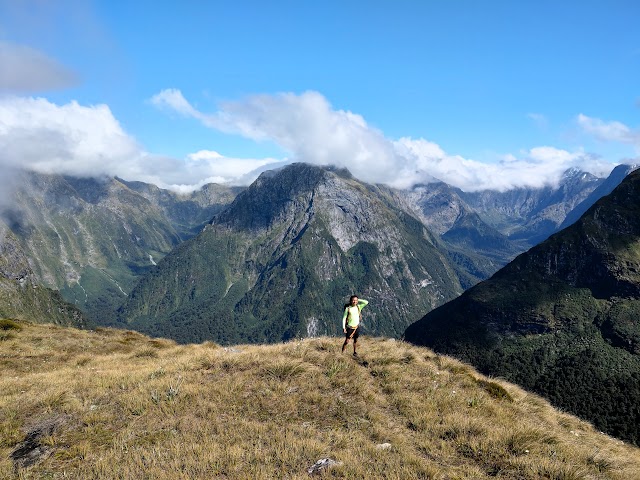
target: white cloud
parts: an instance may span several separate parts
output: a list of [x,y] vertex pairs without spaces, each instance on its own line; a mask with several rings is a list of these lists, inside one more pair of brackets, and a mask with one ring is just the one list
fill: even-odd
[[213,173],[223,179],[219,181],[230,181],[233,179],[244,176],[264,166],[278,162],[278,160],[273,158],[255,159],[245,159],[225,157],[214,151],[201,150],[195,153],[188,155],[185,164],[187,169],[195,172],[197,171]]
[[616,121],[606,122],[600,119],[589,117],[580,113],[577,118],[578,125],[587,133],[602,141],[613,142],[618,142],[633,145],[640,148],[640,129],[632,129],[623,123]]
[[[612,165],[582,151],[572,152],[551,147],[537,147],[525,152],[505,155],[498,163],[487,164],[447,153],[436,143],[423,139],[404,138],[393,140],[386,138],[381,131],[368,125],[361,116],[348,111],[336,110],[318,92],[254,96],[242,101],[223,103],[217,112],[210,114],[200,112],[189,103],[178,90],[164,90],[151,100],[154,105],[197,119],[211,128],[257,140],[272,140],[288,152],[288,158],[279,159],[271,158],[253,159],[226,157],[213,150],[201,150],[179,159],[146,152],[122,127],[106,105],[83,106],[74,101],[60,106],[42,98],[0,96],[0,167],[5,173],[11,168],[27,168],[46,173],[57,173],[81,176],[119,176],[128,180],[138,180],[181,191],[192,191],[209,182],[248,184],[262,171],[295,161],[346,167],[357,177],[367,182],[384,183],[401,188],[438,179],[468,191],[486,189],[504,190],[526,186],[536,187],[556,183],[566,169],[574,167],[600,174],[607,174]],[[625,138],[630,130],[619,129],[617,136]]]
[[128,160],[141,155],[141,150],[133,139],[124,132],[106,104],[86,107],[74,102],[59,106],[41,98],[13,97],[0,97],[0,163],[16,167],[29,167],[45,173],[73,173],[81,175],[93,175],[108,174],[119,169]]
[[[489,189],[504,191],[520,187],[540,187],[548,185],[556,185],[566,170],[575,167],[600,175],[607,175],[614,166],[609,163],[581,152],[570,152],[552,147],[537,147],[521,153],[517,156],[508,153],[499,163],[489,164],[445,154],[441,149],[432,143],[422,139],[402,138],[395,144],[414,168],[418,175],[430,175],[466,191],[475,191]],[[411,175],[404,180],[400,179],[400,183],[410,183]]]
[[[518,155],[508,154],[500,163],[488,164],[448,154],[437,144],[423,139],[402,138],[396,141],[386,138],[382,132],[368,125],[361,116],[348,111],[335,110],[323,96],[316,92],[306,92],[298,95],[291,93],[252,96],[240,101],[221,103],[218,111],[210,114],[198,111],[187,101],[179,90],[163,90],[151,100],[157,106],[172,108],[182,114],[199,120],[206,126],[224,132],[238,134],[257,141],[271,140],[290,153],[292,161],[303,161],[320,165],[331,164],[347,168],[356,176],[364,181],[389,184],[401,188],[438,179],[465,190],[497,189],[502,190],[526,186],[535,187],[556,184],[565,170],[575,167],[605,175],[614,166],[582,152],[571,152],[551,147],[537,147]],[[542,116],[532,114],[534,120],[543,120]]]
[[239,178],[249,182],[259,175],[252,176],[252,172],[269,165],[279,165],[280,159],[247,159],[229,158],[212,151],[199,151],[182,160],[148,153],[123,129],[107,105],[83,106],[74,101],[64,105],[57,105],[42,98],[20,97],[0,97],[0,168],[6,172],[8,168],[25,168],[44,173],[54,173],[88,177],[93,176],[117,176],[130,180],[138,180],[181,191],[192,191],[209,182],[236,182]]
[[66,88],[78,83],[76,74],[56,61],[50,58],[43,53],[27,46],[0,42],[0,91],[19,92],[32,92]]
[[151,98],[150,102],[157,107],[162,108],[166,108],[170,110],[174,110],[182,115],[194,117],[201,119],[201,116],[197,110],[190,105],[179,90],[175,89],[165,89]]
[[152,103],[164,107],[176,106],[176,111],[201,121],[204,125],[223,132],[237,134],[257,141],[272,140],[290,154],[292,161],[303,161],[321,165],[334,164],[348,167],[366,181],[376,182],[383,178],[393,177],[397,165],[392,143],[379,131],[367,125],[362,117],[347,111],[333,110],[325,98],[317,92],[306,92],[300,95],[285,93],[274,95],[257,95],[238,102],[224,102],[217,113],[207,114],[197,111],[187,102],[178,90],[164,90],[152,98]]

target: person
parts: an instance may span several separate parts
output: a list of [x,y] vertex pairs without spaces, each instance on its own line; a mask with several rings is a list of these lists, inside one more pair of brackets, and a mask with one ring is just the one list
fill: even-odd
[[353,339],[353,356],[357,356],[357,343],[359,335],[360,319],[360,312],[368,303],[368,301],[363,299],[359,299],[357,295],[352,295],[349,302],[344,307],[342,322],[343,330],[345,334],[345,340],[342,346],[342,352],[344,352],[350,340]]

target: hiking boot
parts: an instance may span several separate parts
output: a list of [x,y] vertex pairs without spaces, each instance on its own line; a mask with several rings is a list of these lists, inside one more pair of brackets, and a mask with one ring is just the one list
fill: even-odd
[[355,351],[353,354],[354,357],[358,357],[358,355]]

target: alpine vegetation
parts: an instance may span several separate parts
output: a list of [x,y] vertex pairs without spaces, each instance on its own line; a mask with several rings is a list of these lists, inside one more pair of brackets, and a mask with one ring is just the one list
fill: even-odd
[[128,331],[99,328],[93,331],[13,321],[12,338],[0,340],[0,357],[4,374],[0,378],[0,477],[8,480],[49,478],[126,479],[271,479],[275,478],[308,479],[311,472],[333,478],[428,479],[575,479],[584,478],[624,480],[640,477],[640,450],[602,434],[582,420],[553,409],[546,401],[507,382],[485,377],[466,364],[423,348],[390,339],[368,337],[361,359],[340,353],[340,339],[325,337],[292,341],[277,345],[240,345],[228,349],[213,343],[182,345]]

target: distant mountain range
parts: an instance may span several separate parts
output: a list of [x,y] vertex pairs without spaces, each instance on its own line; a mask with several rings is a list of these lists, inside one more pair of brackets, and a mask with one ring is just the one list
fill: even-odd
[[60,291],[64,298],[80,307],[93,321],[102,324],[112,322],[114,313],[140,277],[173,248],[202,228],[209,218],[235,197],[234,189],[213,184],[192,195],[180,195],[149,185],[115,179],[96,180],[23,172],[16,181],[17,186],[12,204],[1,212],[9,228],[15,235],[39,282],[43,285]]
[[574,221],[599,198],[611,192],[627,174],[635,169],[635,165],[618,165],[607,178],[597,178],[588,173],[573,169],[567,170],[556,187],[530,188],[519,188],[503,192],[488,190],[473,192],[465,192],[443,183],[420,185],[404,193],[419,218],[448,245],[454,262],[462,266],[461,281],[465,289],[487,278],[518,255]]
[[[297,166],[303,173],[290,178],[283,174],[287,169],[266,173],[248,189],[209,184],[199,191],[182,195],[140,182],[129,182],[118,178],[98,180],[22,172],[11,206],[0,211],[40,285],[59,290],[65,300],[75,303],[95,324],[114,325],[119,318],[131,326],[154,323],[149,316],[138,312],[129,294],[140,295],[158,274],[155,264],[175,249],[175,255],[187,255],[177,247],[200,233],[216,214],[215,223],[207,229],[243,232],[248,239],[233,246],[215,247],[226,255],[225,262],[251,255],[261,257],[260,263],[248,264],[247,292],[238,306],[228,298],[216,309],[235,319],[240,311],[252,326],[262,314],[246,313],[263,307],[254,282],[264,282],[267,267],[272,277],[282,274],[264,255],[282,255],[285,247],[271,244],[285,233],[273,233],[291,221],[292,200],[281,192],[295,191],[302,198],[313,194],[313,202],[306,199],[309,219],[331,216],[337,207],[347,219],[352,205],[360,205],[359,216],[318,235],[333,239],[311,245],[319,252],[307,252],[307,239],[297,247],[302,253],[290,259],[286,272],[309,269],[315,276],[316,264],[322,255],[335,260],[345,253],[350,258],[332,273],[318,276],[319,291],[336,288],[341,299],[349,289],[363,289],[385,306],[380,312],[371,304],[370,333],[400,336],[408,324],[438,304],[485,279],[564,221],[578,204],[582,209],[626,175],[629,166],[618,166],[609,179],[597,179],[583,172],[567,171],[557,188],[523,189],[517,191],[467,193],[441,183],[422,185],[406,191],[364,184],[345,171]],[[256,339],[332,332],[331,320],[318,318],[330,313],[322,308],[309,324],[299,316],[295,301],[283,307],[292,320],[282,321],[277,333],[256,334]],[[243,341],[242,334],[228,334],[229,322],[213,320],[201,316],[202,332],[194,334],[200,339],[208,335],[228,341]],[[349,193],[345,200],[327,186],[318,189],[306,182],[304,175],[322,171],[337,177]],[[415,295],[414,280],[429,290],[432,275],[441,291],[419,300]],[[350,268],[369,269],[364,284]],[[298,273],[287,282],[297,286],[304,281]],[[328,286],[344,273],[341,288]],[[433,273],[425,257],[438,258]],[[341,255],[330,250],[318,253],[337,242]],[[378,214],[373,227],[365,215]],[[158,320],[158,333],[169,324]],[[333,294],[319,302],[336,302]],[[368,267],[356,266],[356,256]],[[272,291],[268,284],[260,284],[263,291]],[[350,237],[348,243],[340,236],[346,231]],[[361,240],[360,250],[349,251]],[[392,265],[396,259],[403,257],[399,265]],[[181,310],[190,302],[180,301]],[[259,253],[244,251],[249,246]]]
[[578,221],[520,256],[489,279],[468,290],[458,298],[429,313],[406,330],[405,338],[413,343],[429,346],[440,352],[451,354],[473,364],[485,373],[500,376],[546,396],[556,405],[591,421],[602,430],[635,443],[640,442],[640,285],[640,171],[634,171],[608,195],[591,206]]

